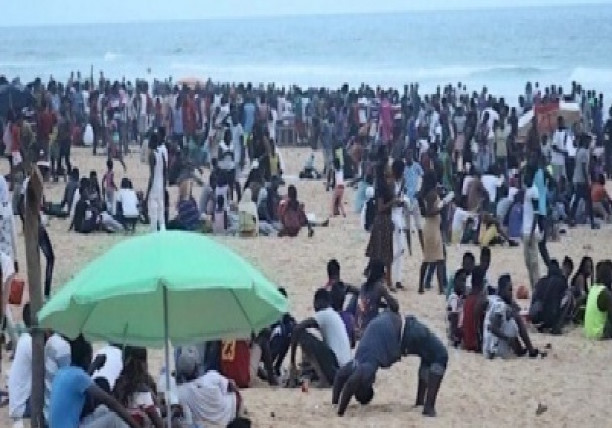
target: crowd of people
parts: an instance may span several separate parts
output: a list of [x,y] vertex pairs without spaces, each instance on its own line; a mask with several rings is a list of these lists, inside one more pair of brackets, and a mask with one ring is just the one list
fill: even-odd
[[[247,340],[211,342],[175,349],[175,386],[155,383],[148,371],[146,350],[109,344],[95,355],[83,337],[70,341],[50,331],[45,347],[46,389],[45,416],[50,427],[162,426],[166,399],[171,403],[176,423],[210,423],[245,427],[244,404],[240,391],[260,378],[271,385],[332,387],[332,401],[341,417],[353,397],[364,406],[373,399],[377,369],[388,369],[406,355],[421,357],[415,405],[423,407],[423,415],[436,416],[435,402],[448,362],[446,344],[413,315],[402,317],[394,293],[407,289],[402,262],[413,253],[412,237],[415,230],[422,252],[417,291],[423,295],[436,275],[439,293],[445,296],[448,345],[483,354],[486,358],[547,355],[532,344],[527,324],[558,335],[571,323],[583,324],[587,338],[612,338],[612,261],[584,258],[572,279],[573,261],[567,257],[560,264],[548,251],[547,242],[586,222],[595,230],[612,218],[612,203],[604,185],[612,173],[612,117],[605,121],[603,96],[573,83],[569,93],[557,86],[542,88],[528,83],[515,108],[486,90],[469,94],[464,84],[446,86],[424,96],[415,83],[402,90],[344,86],[338,90],[219,85],[208,81],[185,84],[108,81],[101,73],[98,83],[75,74],[66,83],[34,81],[30,86],[35,101],[34,112],[10,112],[3,120],[2,142],[11,167],[7,179],[0,178],[0,209],[0,241],[3,287],[7,287],[18,268],[13,213],[22,215],[27,176],[36,164],[47,180],[67,182],[61,203],[43,202],[43,215],[69,218],[70,230],[84,235],[98,231],[134,233],[137,223],[147,223],[152,232],[174,229],[223,235],[296,237],[304,227],[312,238],[315,226],[329,226],[328,219],[317,221],[299,200],[296,185],[284,183],[288,178],[278,145],[282,129],[293,129],[297,142],[313,149],[298,178],[302,180],[323,180],[330,195],[327,215],[346,217],[345,189],[355,187],[354,211],[361,214],[362,227],[368,232],[366,280],[360,288],[343,283],[336,259],[327,263],[328,283],[314,293],[312,316],[299,322],[289,314]],[[9,413],[16,422],[28,416],[31,378],[31,338],[27,332],[12,338],[15,349],[9,382]],[[491,246],[522,246],[531,290],[530,310],[520,310],[510,273],[490,281]],[[84,177],[71,162],[71,146],[91,145],[93,157],[105,150],[106,168],[99,183],[97,170]],[[149,178],[144,189],[134,189],[123,158],[139,146],[141,161],[149,166]],[[481,246],[479,265],[471,252],[465,252],[460,269],[447,275],[447,250],[453,244]],[[45,295],[50,295],[54,259],[52,246],[42,221],[38,242],[47,260]],[[561,102],[577,105],[578,114],[569,118],[557,108]],[[168,187],[179,186],[173,218]],[[553,110],[555,125],[538,113],[542,106]],[[125,176],[117,183],[113,166],[120,162]],[[323,167],[317,168],[313,151],[322,149]],[[29,305],[24,306],[23,321],[29,326]],[[548,273],[540,276],[540,256]],[[520,120],[530,113],[534,117],[526,124]],[[196,200],[193,187],[202,186]],[[282,367],[288,354],[288,372]],[[298,348],[303,362],[296,361]]]

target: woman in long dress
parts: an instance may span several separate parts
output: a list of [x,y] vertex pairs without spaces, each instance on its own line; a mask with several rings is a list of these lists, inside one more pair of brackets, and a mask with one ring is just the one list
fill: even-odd
[[436,269],[440,294],[445,293],[445,268],[443,242],[440,228],[442,203],[438,195],[436,187],[436,179],[434,171],[429,171],[424,175],[422,188],[420,193],[419,202],[423,217],[425,218],[423,229],[423,261],[420,268],[419,287],[418,291],[420,294],[424,293],[424,281],[427,270],[429,266]]
[[376,171],[375,186],[375,192],[377,212],[372,227],[369,242],[366,251],[366,256],[371,260],[377,260],[381,262],[385,265],[385,276],[387,285],[390,290],[394,290],[391,275],[391,271],[393,259],[393,224],[391,215],[393,206],[397,203],[393,190],[394,181],[386,157],[379,157],[379,160]]

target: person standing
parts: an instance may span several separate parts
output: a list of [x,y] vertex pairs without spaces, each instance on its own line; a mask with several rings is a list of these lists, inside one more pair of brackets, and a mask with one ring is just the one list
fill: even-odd
[[420,268],[419,285],[418,293],[423,295],[424,291],[425,276],[429,266],[433,266],[436,270],[438,279],[439,293],[444,294],[446,288],[445,284],[446,272],[444,257],[444,252],[440,225],[441,217],[442,202],[438,195],[436,185],[436,177],[434,171],[429,171],[424,175],[423,182],[423,186],[420,192],[419,205],[422,214],[425,219],[423,230],[423,261]]
[[403,289],[402,281],[403,259],[406,246],[406,241],[403,235],[406,233],[405,214],[404,215],[405,205],[404,200],[405,196],[404,163],[401,159],[393,162],[392,169],[394,181],[394,195],[399,202],[394,205],[392,209],[393,233],[393,248],[394,250],[392,268],[392,274],[397,289]]
[[590,187],[591,187],[591,179],[589,171],[589,161],[590,155],[589,148],[591,137],[583,133],[580,138],[579,147],[576,153],[576,161],[573,175],[574,193],[574,199],[570,211],[570,226],[575,226],[576,222],[576,210],[581,199],[585,200],[586,215],[589,217],[592,229],[599,229],[599,225],[595,224],[594,219],[593,210]]
[[422,218],[417,198],[417,193],[420,187],[422,178],[424,174],[423,170],[420,164],[414,160],[413,150],[409,148],[406,153],[405,160],[404,176],[405,194],[408,200],[408,206],[405,210],[406,220],[406,236],[408,247],[408,251],[412,256],[411,235],[411,218],[414,219],[414,223],[417,230],[419,240],[422,250],[423,246]]
[[539,233],[535,234],[538,227],[539,199],[538,189],[534,184],[534,179],[535,171],[531,168],[525,173],[525,183],[523,203],[523,223],[522,228],[524,257],[525,263],[528,273],[531,289],[534,290],[536,284],[540,278],[537,240]]
[[387,164],[387,155],[382,145],[376,169],[375,186],[376,208],[376,215],[373,223],[367,248],[366,249],[366,256],[372,261],[377,260],[381,262],[385,265],[385,270],[387,286],[390,290],[394,290],[391,275],[391,269],[393,258],[393,224],[391,216],[392,208],[397,201],[393,194],[393,180]]
[[553,171],[553,176],[556,181],[559,181],[562,176],[567,178],[566,166],[567,146],[569,136],[568,132],[564,125],[564,120],[562,116],[558,116],[558,126],[553,135],[551,149],[552,150],[551,163]]
[[166,182],[167,173],[166,160],[160,146],[158,134],[153,134],[149,141],[149,148],[151,152],[149,156],[150,174],[147,191],[146,198],[148,202],[148,213],[150,218],[151,230],[154,232],[165,230],[165,204]]

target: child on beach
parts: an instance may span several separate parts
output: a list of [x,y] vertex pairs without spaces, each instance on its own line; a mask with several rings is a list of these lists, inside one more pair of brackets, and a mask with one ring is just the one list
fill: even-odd
[[140,214],[139,207],[141,205],[138,198],[137,193],[133,190],[131,181],[128,178],[124,177],[121,182],[121,189],[117,192],[116,201],[116,216],[125,229],[130,231],[133,233]]

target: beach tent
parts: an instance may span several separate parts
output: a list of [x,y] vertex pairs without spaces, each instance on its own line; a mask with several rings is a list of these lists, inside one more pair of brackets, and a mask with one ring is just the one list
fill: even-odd
[[581,121],[581,113],[578,103],[561,101],[559,102],[543,103],[535,106],[535,108],[527,112],[520,117],[518,121],[518,141],[524,143],[530,130],[534,114],[537,115],[538,129],[540,135],[546,134],[551,135],[557,127],[557,118],[562,115],[566,126],[570,127]]
[[[82,334],[90,340],[104,341],[138,346],[165,347],[166,368],[169,367],[169,342],[178,345],[211,340],[242,339],[269,326],[288,311],[286,298],[279,292],[277,287],[255,268],[234,252],[210,238],[193,232],[166,231],[148,234],[123,241],[89,264],[52,297],[39,313],[39,321],[42,328],[50,328],[72,339]],[[166,370],[166,385],[170,385],[170,370]]]

